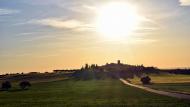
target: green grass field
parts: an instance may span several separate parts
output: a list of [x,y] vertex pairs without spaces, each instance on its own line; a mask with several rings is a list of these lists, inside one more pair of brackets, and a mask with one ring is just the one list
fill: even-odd
[[108,107],[129,106],[133,107],[136,106],[146,107],[150,106],[171,107],[178,106],[182,107],[186,107],[190,105],[190,101],[181,100],[164,96],[159,95],[146,92],[142,90],[127,86],[123,84],[118,80],[100,80],[82,81],[68,80],[64,80],[62,81],[48,82],[42,83],[38,83],[32,84],[32,87],[28,90],[23,91],[19,90],[16,86],[11,90],[8,92],[0,91],[0,107],[62,107],[66,106],[70,107],[91,106],[104,106]]
[[[190,75],[184,75],[176,74],[178,75],[174,74],[152,74],[150,75],[149,75],[151,79],[151,82],[154,83],[190,83]],[[134,79],[131,79],[132,83],[138,84],[142,84],[141,83],[139,78],[135,77]]]
[[[155,89],[167,91],[178,92],[186,93],[190,93],[190,76],[188,75],[182,75],[168,74],[152,75],[154,74],[150,75],[151,80],[153,84],[149,85],[145,85],[148,87]],[[136,77],[137,78],[131,79],[131,81],[132,83],[140,85],[143,84],[140,81],[140,79]]]
[[190,83],[160,83],[156,84],[148,85],[148,87],[155,89],[167,91],[177,92],[190,94]]

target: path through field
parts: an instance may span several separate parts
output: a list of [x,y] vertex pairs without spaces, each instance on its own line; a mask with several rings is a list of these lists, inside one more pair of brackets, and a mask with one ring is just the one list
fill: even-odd
[[120,82],[121,81],[125,84],[130,86],[142,89],[146,91],[147,91],[158,94],[167,96],[172,97],[178,98],[181,99],[186,99],[190,100],[190,95],[177,93],[173,92],[169,92],[157,90],[142,86],[138,85],[135,85],[130,83],[124,79],[120,78]]

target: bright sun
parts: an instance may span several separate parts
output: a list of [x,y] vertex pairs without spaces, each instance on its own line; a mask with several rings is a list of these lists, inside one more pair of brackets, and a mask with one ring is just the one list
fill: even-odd
[[128,36],[133,31],[137,28],[141,21],[141,18],[136,9],[130,5],[122,3],[111,3],[104,6],[98,10],[98,16],[96,24],[97,30],[102,34],[109,38],[111,38],[115,39]]

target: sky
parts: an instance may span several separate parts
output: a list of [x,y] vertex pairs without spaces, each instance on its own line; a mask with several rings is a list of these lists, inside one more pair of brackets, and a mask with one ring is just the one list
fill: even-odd
[[[14,0],[10,1],[6,0],[0,0],[0,73],[30,72],[37,71],[43,72],[47,71],[51,71],[54,69],[68,69],[79,68],[86,63],[90,64],[95,63],[100,65],[109,62],[115,62],[120,59],[124,63],[149,66],[155,66],[161,68],[167,68],[190,67],[190,30],[190,0]],[[94,23],[96,22],[98,9],[111,2],[125,2],[139,9],[138,11],[144,19],[140,27],[139,25],[137,30],[130,34],[125,38],[112,40],[108,37],[102,36],[97,30]]]

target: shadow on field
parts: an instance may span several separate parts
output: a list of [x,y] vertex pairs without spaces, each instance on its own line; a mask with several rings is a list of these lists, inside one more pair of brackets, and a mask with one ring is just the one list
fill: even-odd
[[30,89],[15,89],[13,90],[0,90],[0,92],[17,92],[26,91]]

